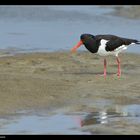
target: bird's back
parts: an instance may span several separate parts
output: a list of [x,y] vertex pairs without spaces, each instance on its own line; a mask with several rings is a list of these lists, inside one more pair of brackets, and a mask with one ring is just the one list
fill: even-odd
[[119,37],[114,35],[106,34],[104,35],[96,35],[95,38],[100,40],[101,39],[110,40],[114,40],[118,38],[121,38]]
[[125,38],[114,35],[107,34],[105,35],[97,35],[94,37],[98,40],[99,38],[99,40],[104,39],[109,41],[113,41],[117,40],[121,41],[124,45],[131,45],[129,44],[134,43],[139,44],[139,41],[135,39],[133,39]]

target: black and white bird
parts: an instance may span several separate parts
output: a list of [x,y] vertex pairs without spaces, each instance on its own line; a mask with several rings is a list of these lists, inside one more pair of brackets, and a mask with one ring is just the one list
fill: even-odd
[[129,45],[138,44],[140,44],[140,41],[136,40],[137,39],[132,39],[124,38],[114,35],[106,34],[108,35],[94,35],[96,36],[89,34],[83,34],[80,36],[80,40],[77,45],[72,48],[71,51],[74,52],[82,45],[86,45],[85,46],[91,53],[95,53],[101,56],[104,56],[104,77],[106,77],[106,67],[107,63],[106,58],[105,56],[112,55],[116,57],[117,62],[118,66],[118,70],[117,74],[120,78],[121,74],[121,71],[120,60],[118,56],[118,54],[124,50],[126,50]]

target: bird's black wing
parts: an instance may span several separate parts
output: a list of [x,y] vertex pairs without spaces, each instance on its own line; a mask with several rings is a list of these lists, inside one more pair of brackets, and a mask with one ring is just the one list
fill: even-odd
[[122,38],[125,44],[126,45],[130,45],[131,43],[140,44],[140,41],[136,40],[137,39],[132,39]]
[[118,38],[117,39],[113,39],[107,42],[106,45],[106,49],[105,47],[106,51],[113,51],[117,48],[123,45],[126,45],[124,41],[122,39]]
[[119,47],[123,45],[130,45],[131,43],[140,44],[140,42],[138,40],[130,39],[122,38],[119,38],[115,39],[111,39],[111,40],[107,42],[106,46],[105,50],[106,48],[106,51],[112,51]]
[[125,43],[120,37],[113,35],[108,34],[106,35],[97,35],[95,36],[96,40],[100,40],[104,39],[109,41],[106,43],[106,49],[105,47],[106,51],[112,51],[119,47],[120,46],[125,44]]
[[117,36],[108,34],[106,35],[96,35],[94,38],[97,40],[106,39],[104,40],[109,40],[106,44],[106,49],[105,47],[106,51],[113,51],[117,48],[123,45],[130,45],[131,43],[140,44],[140,41],[133,39],[124,38]]

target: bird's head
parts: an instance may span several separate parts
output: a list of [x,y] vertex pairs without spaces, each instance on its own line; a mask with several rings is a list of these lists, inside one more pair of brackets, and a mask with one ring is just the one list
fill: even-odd
[[72,52],[76,52],[77,49],[82,45],[86,45],[89,41],[94,39],[94,36],[90,34],[83,34],[80,36],[80,40],[71,50]]

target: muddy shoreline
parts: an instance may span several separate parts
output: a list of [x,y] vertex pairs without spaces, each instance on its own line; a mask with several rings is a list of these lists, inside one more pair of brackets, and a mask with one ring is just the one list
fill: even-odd
[[[49,112],[54,110],[58,110],[66,112],[78,112],[93,111],[105,109],[108,106],[97,105],[96,102],[103,99],[106,100],[111,100],[115,104],[119,105],[140,104],[140,63],[140,54],[135,54],[125,53],[119,54],[122,61],[122,77],[118,78],[115,74],[117,72],[117,68],[116,61],[114,57],[108,57],[107,77],[105,80],[103,76],[99,76],[103,71],[103,58],[96,55],[91,54],[88,52],[80,52],[73,54],[69,52],[54,52],[50,53],[38,53],[18,54],[14,56],[0,57],[0,116],[11,115],[16,115],[17,111],[28,110],[38,111],[45,110]],[[132,134],[139,133],[139,128],[138,131]]]
[[54,52],[52,53],[39,53],[19,54],[14,56],[2,57],[0,59],[0,80],[1,78],[0,87],[0,100],[1,98],[0,107],[0,114],[8,114],[21,109],[29,109],[33,108],[37,109],[42,108],[49,108],[61,106],[67,106],[74,105],[78,106],[83,105],[84,100],[99,98],[107,98],[105,99],[113,98],[116,103],[121,103],[122,100],[126,102],[140,102],[140,97],[139,92],[140,88],[139,84],[140,80],[140,67],[139,63],[140,55],[132,54],[121,54],[122,64],[122,77],[118,78],[115,74],[117,70],[117,66],[114,57],[108,57],[108,74],[106,80],[102,77],[98,76],[98,74],[101,74],[103,70],[103,63],[102,58],[91,54],[87,52],[82,52],[74,54],[67,52]]

